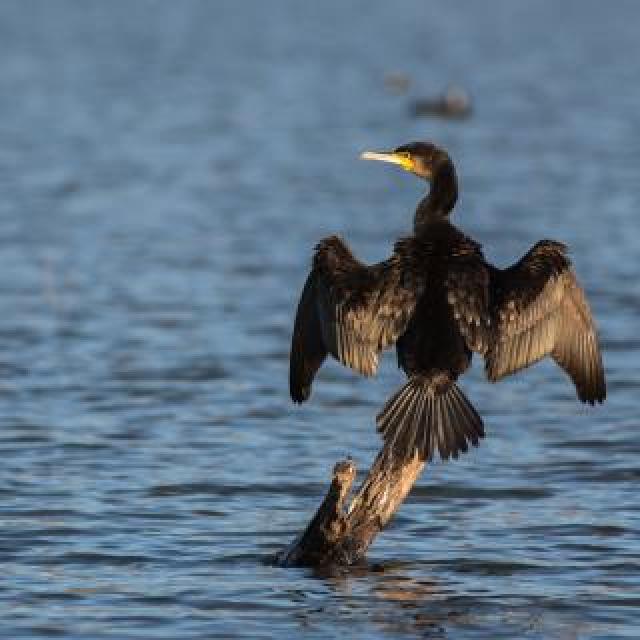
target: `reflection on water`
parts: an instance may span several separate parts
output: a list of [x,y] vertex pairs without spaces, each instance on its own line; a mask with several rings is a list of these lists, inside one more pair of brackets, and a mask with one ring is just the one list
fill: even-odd
[[[0,532],[2,637],[279,638],[608,638],[637,636],[640,561],[638,501],[637,316],[640,301],[637,168],[640,164],[637,4],[602,5],[485,3],[330,3],[186,2],[35,3],[30,0],[0,6],[0,367]],[[421,185],[398,172],[376,172],[356,159],[361,150],[432,137],[450,150],[460,169],[462,196],[455,220],[502,266],[542,237],[568,242],[601,326],[611,399],[597,411],[578,406],[571,385],[546,362],[512,381],[489,386],[477,365],[462,385],[485,418],[489,437],[457,463],[431,465],[389,528],[376,540],[366,566],[329,574],[273,567],[268,559],[302,529],[325,491],[334,462],[350,453],[363,470],[377,451],[373,417],[402,378],[389,356],[376,380],[360,379],[331,362],[322,370],[311,404],[292,408],[287,396],[287,364],[292,317],[314,243],[325,234],[341,233],[365,261],[386,257],[394,238],[406,231]],[[417,120],[407,115],[407,96],[387,91],[383,80],[392,72],[408,78],[414,92],[428,95],[455,80],[471,91],[475,110],[469,121]]]

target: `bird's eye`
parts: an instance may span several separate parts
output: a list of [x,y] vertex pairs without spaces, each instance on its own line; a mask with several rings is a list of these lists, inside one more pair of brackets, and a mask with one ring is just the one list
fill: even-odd
[[402,152],[401,151],[400,156],[408,160],[409,159],[411,158],[411,154],[408,152]]

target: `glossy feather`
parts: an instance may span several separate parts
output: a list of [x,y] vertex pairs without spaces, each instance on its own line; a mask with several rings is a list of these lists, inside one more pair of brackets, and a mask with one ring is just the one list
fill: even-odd
[[[447,153],[429,143],[412,143],[396,149],[419,176],[431,179],[431,189],[416,210],[413,234],[397,241],[390,259],[368,267],[356,259],[343,241],[333,235],[317,245],[313,263],[299,302],[293,333],[290,366],[290,393],[295,403],[308,399],[315,374],[328,355],[366,377],[376,373],[380,351],[396,343],[398,363],[410,379],[387,402],[376,420],[388,451],[398,460],[417,454],[424,459],[456,457],[484,435],[482,420],[455,382],[469,367],[473,352],[483,355],[488,378],[494,382],[550,355],[574,382],[579,399],[593,404],[605,400],[606,385],[596,330],[589,306],[568,259],[564,245],[550,240],[540,241],[519,261],[503,271],[486,262],[480,246],[450,223],[448,217],[457,199],[457,181],[453,165]],[[372,157],[388,157],[392,154],[368,154]]]

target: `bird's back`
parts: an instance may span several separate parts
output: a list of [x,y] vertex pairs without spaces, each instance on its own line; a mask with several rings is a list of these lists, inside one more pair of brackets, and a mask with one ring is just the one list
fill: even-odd
[[480,246],[446,220],[441,220],[423,229],[420,233],[401,240],[396,244],[396,252],[401,255],[404,269],[412,274],[421,274],[426,284],[407,329],[397,344],[399,365],[409,374],[433,371],[449,371],[455,378],[469,366],[470,354],[460,329],[455,307],[451,303],[456,295],[462,297],[463,293],[456,279],[460,277],[460,267],[466,265],[471,269],[484,269],[484,261]]

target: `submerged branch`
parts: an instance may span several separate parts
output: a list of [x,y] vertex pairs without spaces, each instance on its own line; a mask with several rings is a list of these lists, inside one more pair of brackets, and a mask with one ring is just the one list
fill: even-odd
[[375,537],[384,527],[403,502],[426,463],[417,456],[400,463],[394,460],[383,446],[358,492],[346,509],[345,504],[356,475],[356,467],[350,459],[339,462],[334,466],[332,482],[322,503],[304,532],[277,556],[277,563],[282,566],[304,566],[351,565],[362,559]]

